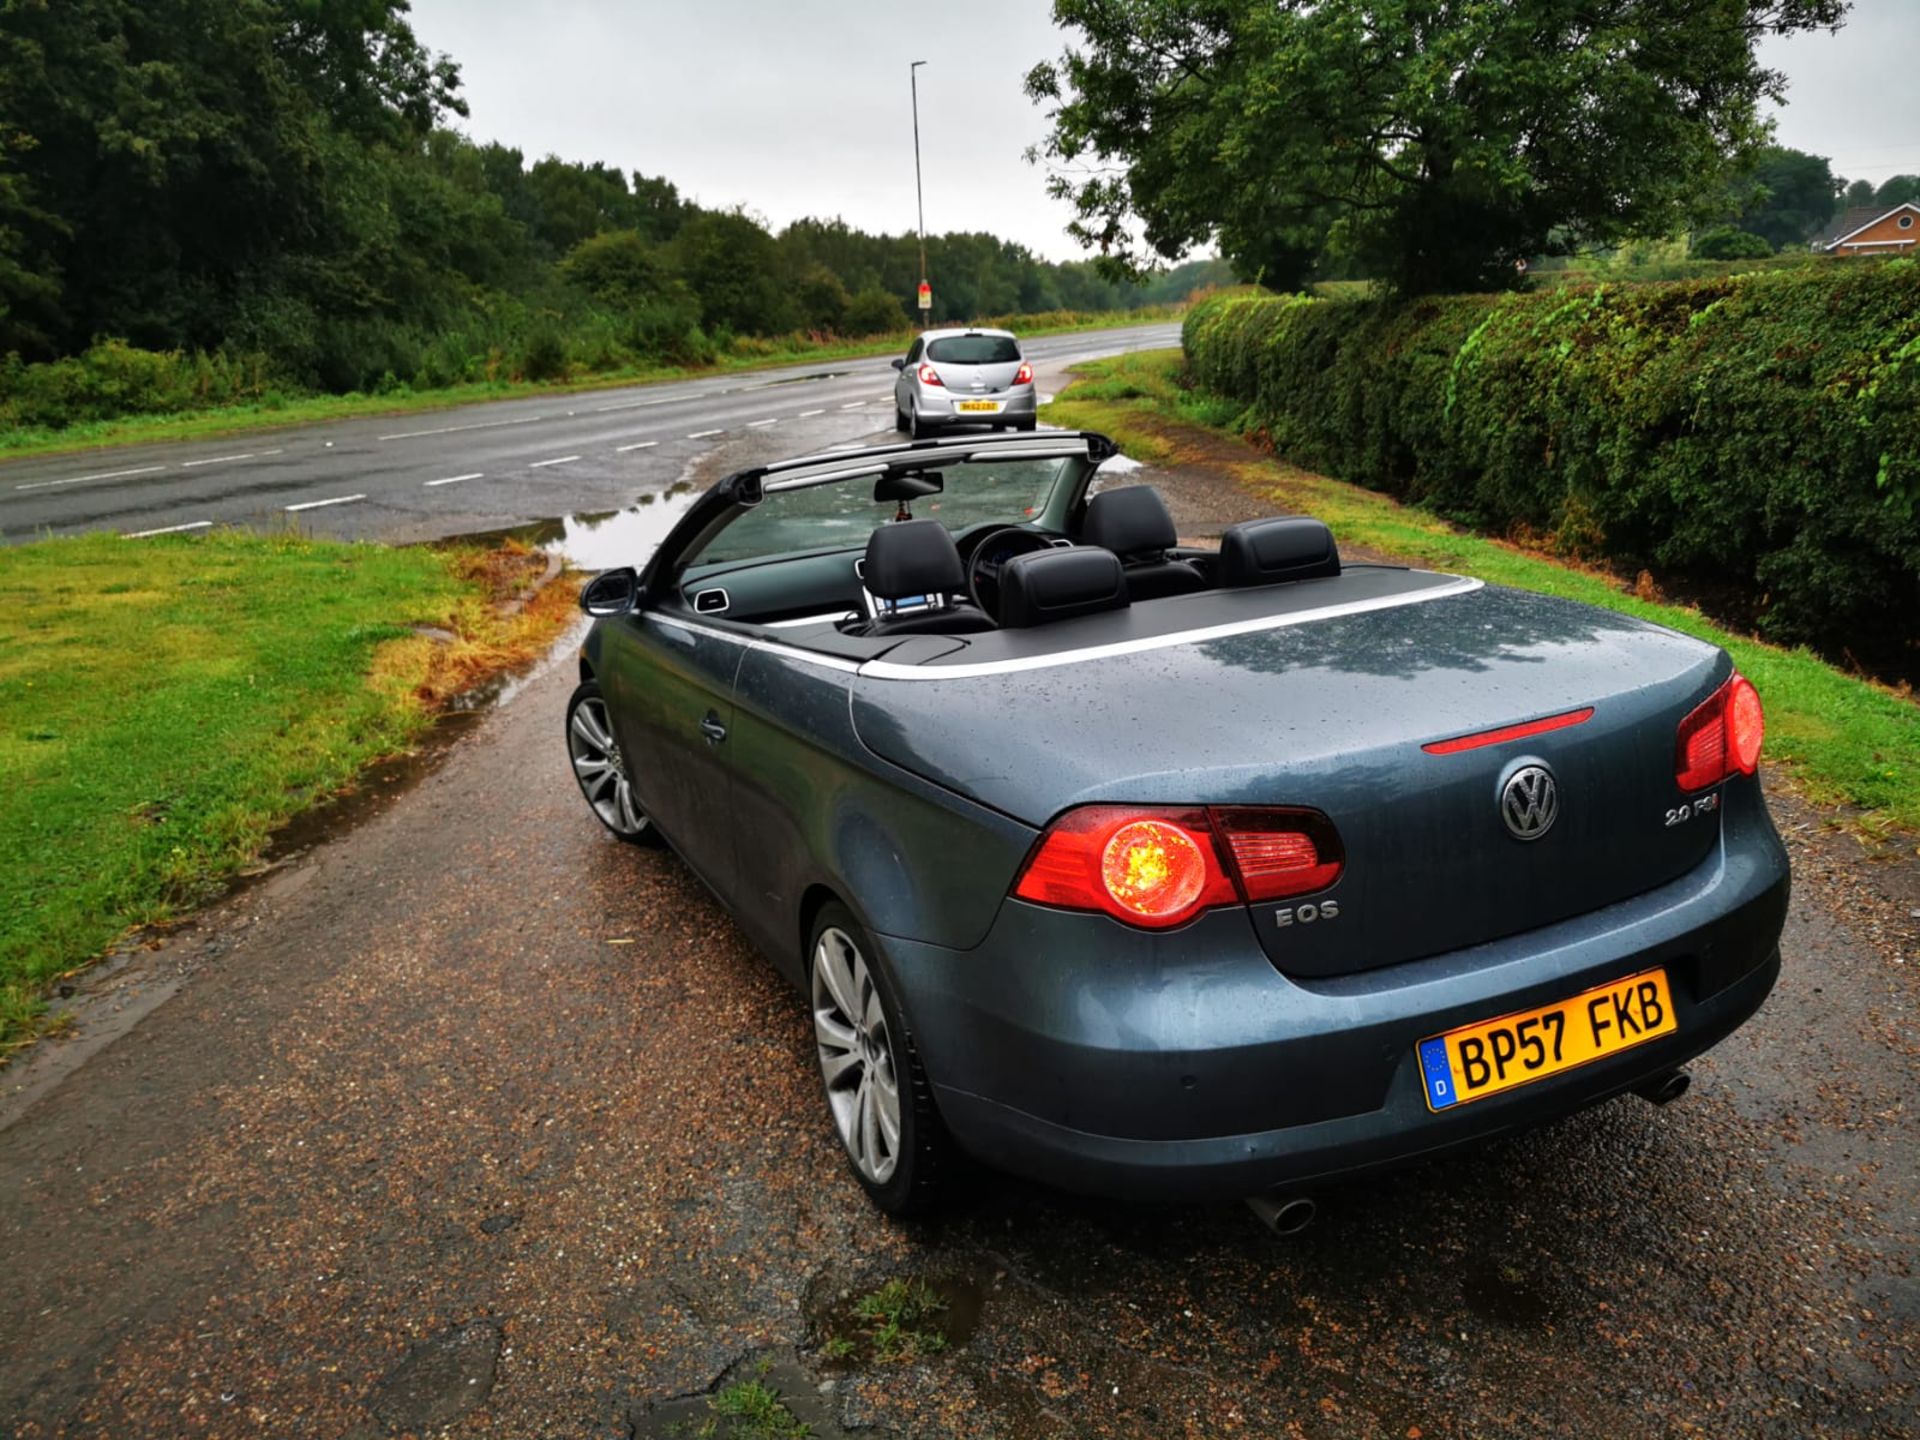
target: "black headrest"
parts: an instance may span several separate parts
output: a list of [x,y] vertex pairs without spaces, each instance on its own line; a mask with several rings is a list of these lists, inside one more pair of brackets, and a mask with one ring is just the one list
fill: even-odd
[[1247,521],[1228,528],[1222,536],[1219,565],[1219,583],[1226,587],[1240,587],[1338,575],[1342,569],[1333,536],[1323,521],[1296,516]]
[[894,600],[936,593],[949,593],[963,588],[965,582],[962,562],[952,536],[937,520],[927,519],[885,523],[871,533],[866,548],[863,568],[865,588],[879,599]]
[[1004,627],[1027,627],[1079,615],[1128,607],[1129,598],[1121,561],[1110,551],[1092,547],[1075,547],[1022,555],[1007,562],[1000,571],[999,623]]
[[1167,551],[1178,543],[1174,522],[1161,496],[1152,487],[1142,485],[1098,492],[1088,501],[1080,536],[1086,544],[1101,547],[1123,557]]

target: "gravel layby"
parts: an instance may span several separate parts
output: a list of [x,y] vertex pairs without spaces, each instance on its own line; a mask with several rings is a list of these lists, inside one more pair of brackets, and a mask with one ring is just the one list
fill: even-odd
[[[980,1173],[946,1219],[898,1225],[872,1213],[847,1174],[819,1102],[804,1009],[675,860],[606,838],[578,800],[559,744],[570,660],[534,677],[413,789],[136,962],[185,974],[175,996],[30,1107],[0,1106],[0,1424],[16,1436],[664,1435],[674,1401],[759,1368],[825,1433],[919,1436],[1907,1436],[1920,1429],[1916,980],[1920,980],[1920,864],[1876,857],[1785,794],[1775,801],[1798,867],[1783,981],[1758,1019],[1696,1067],[1693,1093],[1666,1110],[1625,1099],[1487,1150],[1321,1195],[1320,1220],[1301,1237],[1275,1242],[1239,1206],[1151,1209],[1085,1202]],[[849,1296],[917,1274],[951,1300],[948,1350],[912,1362],[828,1359]]]

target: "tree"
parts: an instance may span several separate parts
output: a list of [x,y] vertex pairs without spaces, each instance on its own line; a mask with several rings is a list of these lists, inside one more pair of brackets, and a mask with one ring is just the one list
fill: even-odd
[[1737,260],[1769,257],[1775,253],[1774,247],[1764,236],[1727,225],[1721,225],[1702,231],[1693,238],[1690,253],[1695,258],[1707,260]]
[[794,328],[798,318],[782,280],[778,248],[766,230],[745,213],[706,211],[684,222],[670,247],[676,273],[689,286],[700,307],[701,323],[709,332],[722,327],[741,334],[779,334]]
[[844,331],[849,335],[862,336],[895,332],[908,328],[908,320],[904,308],[895,296],[876,287],[861,290],[851,298],[843,318]]
[[1847,207],[1859,207],[1872,204],[1875,196],[1875,187],[1871,181],[1864,179],[1856,179],[1848,184],[1842,198]]
[[1889,208],[1908,201],[1920,201],[1920,175],[1897,175],[1890,178],[1875,191],[1872,203]]
[[562,277],[604,303],[624,310],[660,293],[666,286],[660,257],[637,229],[606,231],[581,241],[560,263]]
[[1758,151],[1750,167],[1743,170],[1733,186],[1737,205],[1734,229],[1762,236],[1776,250],[1803,243],[1813,237],[1831,220],[1839,208],[1841,182],[1832,175],[1829,159],[1786,147],[1767,146]]
[[1078,28],[1085,43],[1028,74],[1028,95],[1050,107],[1051,132],[1037,155],[1051,163],[1050,190],[1076,205],[1070,234],[1131,270],[1151,254],[1174,259],[1215,238],[1240,270],[1281,289],[1301,283],[1308,253],[1348,255],[1403,292],[1511,286],[1516,260],[1683,228],[1700,213],[1728,156],[1752,151],[1764,137],[1759,102],[1782,97],[1784,80],[1754,57],[1761,36],[1839,24],[1846,0],[1217,0],[1054,0],[1055,21]]

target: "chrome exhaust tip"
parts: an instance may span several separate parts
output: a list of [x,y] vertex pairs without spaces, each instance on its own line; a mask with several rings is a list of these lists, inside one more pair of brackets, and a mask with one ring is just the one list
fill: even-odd
[[1304,1195],[1259,1195],[1247,1197],[1246,1203],[1260,1222],[1275,1236],[1290,1237],[1299,1234],[1311,1225],[1317,1213],[1316,1201]]
[[1691,1084],[1691,1076],[1685,1070],[1676,1070],[1641,1083],[1633,1088],[1635,1093],[1655,1106],[1665,1106],[1687,1094]]

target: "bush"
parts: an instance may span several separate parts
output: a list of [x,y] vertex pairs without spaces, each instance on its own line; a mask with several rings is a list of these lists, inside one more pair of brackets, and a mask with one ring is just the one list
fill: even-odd
[[844,309],[841,327],[847,335],[856,337],[891,333],[908,329],[908,318],[900,301],[891,293],[877,287],[868,287],[854,295]]
[[539,329],[529,337],[522,352],[519,367],[520,377],[533,381],[545,381],[564,377],[568,368],[567,346],[563,338],[551,329]]
[[1198,305],[1185,320],[1184,341],[1193,380],[1244,405],[1243,427],[1266,431],[1280,454],[1490,531],[1541,534],[1563,551],[1652,568],[1720,597],[1735,597],[1770,636],[1817,643],[1831,654],[1850,644],[1900,643],[1920,611],[1920,264],[1901,259],[1882,263],[1848,261],[1672,284],[1578,287],[1511,296],[1453,296],[1407,302],[1323,301],[1227,294]]
[[1766,258],[1775,254],[1773,245],[1762,236],[1727,225],[1720,225],[1704,231],[1694,237],[1689,252],[1695,258],[1707,260],[1736,260]]

